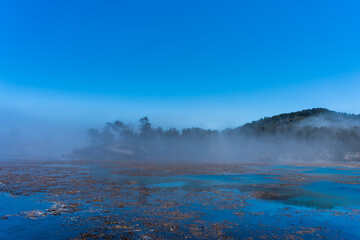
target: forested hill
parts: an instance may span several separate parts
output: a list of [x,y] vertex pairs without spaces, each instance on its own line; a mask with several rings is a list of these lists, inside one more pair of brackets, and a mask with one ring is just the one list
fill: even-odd
[[297,158],[306,159],[314,159],[360,161],[360,115],[340,113],[321,108],[305,110],[268,117],[234,128],[229,128],[222,131],[198,128],[196,127],[179,130],[172,128],[164,130],[160,127],[154,128],[147,117],[141,118],[137,129],[120,121],[116,121],[112,123],[107,123],[103,129],[89,129],[88,133],[90,144],[87,148],[75,150],[72,157],[86,159],[122,159],[187,160],[191,161],[196,160],[210,159],[215,161],[220,160],[240,160]]
[[[296,129],[299,130],[300,125],[304,126],[306,125],[314,127],[324,127],[337,126],[338,128],[345,127],[347,128],[349,121],[354,123],[358,121],[360,127],[360,115],[351,114],[345,113],[341,113],[329,110],[325,108],[315,108],[294,112],[281,114],[270,117],[265,117],[259,120],[248,123],[236,129],[246,131],[250,131],[254,133],[261,134],[267,133],[269,134],[282,133]],[[310,121],[305,121],[311,119],[317,119],[318,123]],[[298,124],[302,122],[303,124]]]
[[280,129],[288,128],[301,121],[308,118],[331,114],[341,114],[329,110],[324,108],[315,108],[294,112],[281,114],[270,117],[265,117],[259,120],[248,123],[242,126],[241,128],[255,131],[260,132],[265,132],[272,133],[276,132]]

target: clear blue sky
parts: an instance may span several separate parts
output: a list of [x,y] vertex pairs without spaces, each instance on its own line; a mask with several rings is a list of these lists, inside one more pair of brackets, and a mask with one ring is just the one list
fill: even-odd
[[231,127],[267,115],[313,107],[327,107],[335,110],[360,113],[360,1],[307,0],[295,1],[134,1],[31,1],[4,0],[0,2],[0,106],[2,110],[67,121],[72,119],[97,123],[118,118],[133,121],[144,115],[148,115],[160,124],[183,127],[195,125],[214,128]]

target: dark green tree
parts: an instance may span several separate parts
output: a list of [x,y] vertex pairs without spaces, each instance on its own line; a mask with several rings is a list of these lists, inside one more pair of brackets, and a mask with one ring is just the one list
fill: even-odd
[[149,120],[146,116],[142,118],[139,121],[140,125],[139,123],[139,127],[140,135],[143,136],[150,136],[152,131],[151,124],[149,121]]

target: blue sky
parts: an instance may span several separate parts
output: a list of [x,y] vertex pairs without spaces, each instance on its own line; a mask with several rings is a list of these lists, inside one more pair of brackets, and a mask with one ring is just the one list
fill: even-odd
[[0,2],[0,112],[37,118],[46,118],[60,122],[71,122],[91,124],[101,124],[106,121],[121,119],[125,121],[134,121],[146,114],[155,122],[165,126],[189,127],[194,126],[217,128],[233,127],[264,116],[314,107],[326,107],[334,110],[360,113],[360,1],[143,1],[28,1],[6,0]]

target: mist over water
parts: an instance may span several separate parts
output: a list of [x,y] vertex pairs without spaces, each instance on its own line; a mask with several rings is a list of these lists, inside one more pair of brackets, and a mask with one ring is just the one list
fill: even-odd
[[69,1],[0,1],[0,239],[141,239],[145,240],[166,239],[360,239],[360,121],[360,1],[129,1]]
[[[302,111],[265,118],[244,125],[240,122],[228,128],[223,127],[215,129],[201,128],[195,123],[192,128],[191,117],[184,122],[182,118],[175,121],[173,117],[166,120],[165,116],[158,122],[159,118],[149,118],[144,122],[138,122],[137,117],[142,109],[128,111],[124,108],[120,110],[129,114],[124,118],[114,118],[116,111],[110,115],[100,111],[101,106],[106,106],[106,101],[97,106],[74,101],[74,105],[55,105],[51,108],[42,109],[43,114],[38,114],[42,103],[30,104],[27,110],[16,107],[7,107],[3,103],[0,109],[0,153],[2,158],[19,159],[63,159],[132,160],[188,162],[252,162],[256,161],[275,162],[319,162],[358,161],[360,156],[360,135],[359,131],[360,121],[359,116],[334,112],[324,109],[317,109]],[[202,118],[203,126],[208,126],[215,122],[214,117],[209,117]],[[218,126],[225,126],[218,118]],[[199,122],[198,114],[193,121]],[[170,126],[185,126],[179,129]],[[46,97],[41,99],[46,102]],[[106,123],[107,119],[112,122]]]
[[108,123],[101,129],[88,129],[90,144],[87,148],[75,149],[71,157],[83,159],[131,160],[190,162],[262,162],[277,163],[282,162],[286,163],[299,162],[311,163],[326,162],[351,162],[359,160],[360,144],[360,116],[334,112],[326,109],[318,108],[287,114],[278,115],[270,118],[265,118],[234,128],[229,128],[222,130],[216,130],[197,128],[185,128],[180,130],[173,128],[163,130],[161,127],[153,128],[150,121],[147,117],[140,119],[138,129],[119,121]]
[[86,137],[86,127],[82,127],[78,125],[36,117],[28,114],[22,114],[13,110],[0,110],[0,153],[1,159],[27,159],[40,160],[59,159],[70,152],[71,152],[74,147],[79,147],[86,146],[87,142]]

